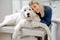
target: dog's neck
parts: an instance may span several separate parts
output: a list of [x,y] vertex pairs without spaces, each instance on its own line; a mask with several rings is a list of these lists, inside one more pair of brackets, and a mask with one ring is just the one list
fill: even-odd
[[27,21],[32,22],[32,21],[36,21],[40,22],[40,18],[38,17],[32,17],[30,18],[26,18]]

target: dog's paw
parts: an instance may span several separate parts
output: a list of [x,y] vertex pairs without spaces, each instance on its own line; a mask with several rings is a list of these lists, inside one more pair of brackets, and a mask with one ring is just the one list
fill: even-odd
[[16,32],[14,32],[12,36],[12,39],[16,39],[18,37],[18,33]]
[[14,40],[18,38],[18,37],[22,35],[22,33],[15,31],[12,36],[12,39]]
[[15,33],[14,35],[13,33],[12,38],[14,40],[17,38]]

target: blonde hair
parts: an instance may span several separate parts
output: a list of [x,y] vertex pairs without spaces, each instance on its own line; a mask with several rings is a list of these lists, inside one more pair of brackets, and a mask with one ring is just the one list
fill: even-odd
[[44,9],[43,4],[42,6],[38,0],[32,0],[29,2],[29,6],[33,5],[31,4],[35,4],[39,5],[41,17],[45,16],[44,15]]

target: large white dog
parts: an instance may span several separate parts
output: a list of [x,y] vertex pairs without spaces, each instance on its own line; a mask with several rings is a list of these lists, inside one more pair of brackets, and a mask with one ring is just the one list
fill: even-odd
[[13,39],[17,39],[16,38],[18,35],[20,31],[20,35],[21,33],[21,28],[24,27],[31,28],[40,27],[44,28],[47,33],[51,39],[51,33],[47,25],[40,22],[40,19],[38,15],[35,14],[37,13],[34,13],[32,9],[30,8],[32,7],[26,6],[22,8],[22,10],[17,13],[10,15],[6,16],[4,21],[0,24],[0,28],[1,27],[5,25],[16,25],[15,28],[13,35]]

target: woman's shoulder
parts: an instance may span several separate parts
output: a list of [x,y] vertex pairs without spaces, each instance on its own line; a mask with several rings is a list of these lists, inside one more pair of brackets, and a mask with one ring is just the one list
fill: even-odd
[[52,8],[48,6],[44,6],[44,17],[51,16],[52,16]]
[[52,8],[48,6],[44,6],[44,11],[52,11]]
[[48,6],[44,6],[44,10],[45,14],[52,14],[52,8]]

